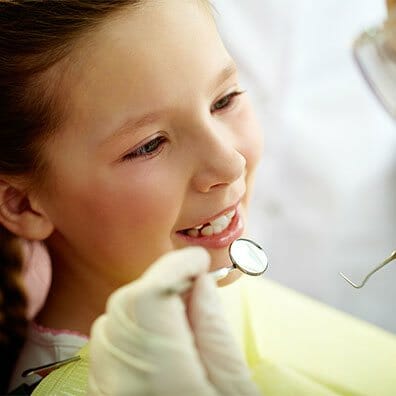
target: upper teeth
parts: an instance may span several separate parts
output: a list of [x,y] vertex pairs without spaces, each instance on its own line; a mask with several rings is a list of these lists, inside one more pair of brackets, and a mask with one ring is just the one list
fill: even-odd
[[209,236],[215,234],[219,234],[225,230],[229,225],[236,212],[232,210],[225,214],[220,216],[209,222],[209,225],[206,226],[200,225],[188,230],[187,233],[189,236],[196,237],[200,234],[204,236]]

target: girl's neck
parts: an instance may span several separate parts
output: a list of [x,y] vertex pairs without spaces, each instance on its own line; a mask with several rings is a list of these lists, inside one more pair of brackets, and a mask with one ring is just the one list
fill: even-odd
[[[105,280],[91,274],[77,273],[68,270],[68,266],[60,266],[54,265],[53,277],[51,287],[45,304],[43,308],[36,317],[35,320],[38,324],[49,328],[61,330],[62,329],[76,331],[85,335],[89,335],[91,326],[94,320],[104,312],[107,299],[116,287],[111,285]],[[61,267],[62,271],[56,271],[57,267]]]

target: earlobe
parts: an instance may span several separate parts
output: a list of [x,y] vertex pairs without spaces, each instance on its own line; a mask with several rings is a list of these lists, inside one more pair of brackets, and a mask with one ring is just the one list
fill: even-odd
[[8,183],[0,179],[0,223],[13,233],[25,239],[32,240],[45,240],[53,231],[53,225],[42,208],[37,200],[33,195],[19,187]]

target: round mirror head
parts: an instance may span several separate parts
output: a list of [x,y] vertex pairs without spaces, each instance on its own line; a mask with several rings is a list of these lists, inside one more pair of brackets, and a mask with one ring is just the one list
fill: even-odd
[[266,270],[268,266],[268,260],[266,255],[260,246],[254,242],[248,239],[240,238],[232,243],[229,248],[229,254],[234,267],[245,273],[249,275],[257,276],[263,274]]

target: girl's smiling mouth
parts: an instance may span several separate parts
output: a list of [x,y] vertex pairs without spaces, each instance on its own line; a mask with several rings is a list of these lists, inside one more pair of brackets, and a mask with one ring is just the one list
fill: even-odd
[[242,218],[237,207],[236,209],[231,209],[208,222],[191,228],[182,230],[177,232],[177,235],[185,240],[191,245],[199,245],[208,248],[220,249],[229,246],[233,241],[241,236],[243,232],[244,226]]

